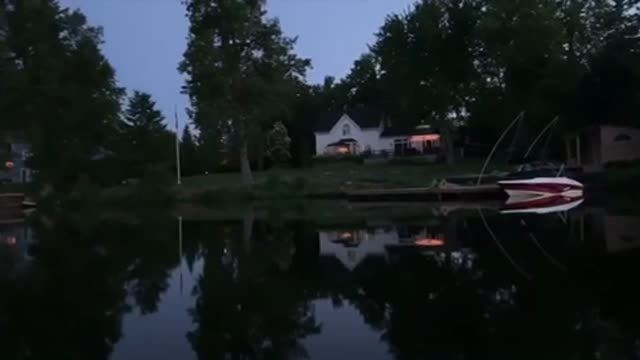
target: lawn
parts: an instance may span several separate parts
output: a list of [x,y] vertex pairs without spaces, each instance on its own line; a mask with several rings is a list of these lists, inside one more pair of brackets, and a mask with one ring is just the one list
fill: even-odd
[[[350,190],[361,189],[395,188],[410,187],[425,187],[430,186],[433,180],[444,177],[478,173],[482,165],[480,160],[468,160],[451,166],[444,164],[405,165],[378,164],[364,165],[349,163],[323,164],[309,168],[295,169],[274,169],[267,171],[254,173],[256,184],[255,188],[259,191],[266,191],[280,183],[285,188],[304,188],[305,195],[338,195]],[[222,173],[209,175],[196,176],[183,179],[183,186],[178,190],[179,198],[186,199],[191,199],[205,192],[222,192],[234,193],[246,191],[240,182],[240,173]]]

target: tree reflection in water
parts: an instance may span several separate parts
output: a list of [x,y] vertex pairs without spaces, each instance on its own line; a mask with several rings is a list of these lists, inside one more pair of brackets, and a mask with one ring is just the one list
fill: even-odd
[[[499,249],[478,218],[467,213],[421,219],[396,220],[381,227],[362,224],[316,224],[306,221],[287,222],[260,218],[250,211],[244,220],[184,223],[182,249],[178,250],[176,219],[156,214],[130,222],[99,220],[79,222],[62,217],[32,223],[35,240],[25,266],[12,248],[0,246],[1,271],[0,276],[0,346],[3,358],[24,358],[109,359],[115,344],[122,339],[122,320],[128,314],[144,317],[160,311],[159,304],[169,288],[171,276],[180,263],[179,252],[191,272],[196,262],[203,265],[193,288],[185,289],[195,300],[185,315],[192,323],[191,330],[175,342],[187,341],[199,359],[290,359],[310,357],[306,340],[313,336],[324,336],[322,324],[329,320],[314,312],[315,301],[330,298],[336,307],[347,304],[361,315],[363,323],[375,330],[388,347],[390,359],[518,358],[637,359],[640,313],[637,309],[636,255],[596,257],[570,227],[573,220],[490,216],[486,217],[504,249]],[[358,242],[331,243],[332,250],[344,246],[347,252],[360,249],[380,234],[394,234],[394,229],[409,226],[408,237],[420,233],[420,222],[444,236],[442,246],[426,249],[413,246],[386,245],[376,249],[375,256],[359,257],[357,266],[347,267],[324,250],[322,230],[342,234],[346,228],[358,237]],[[532,276],[525,277],[513,267],[513,262]],[[341,346],[337,343],[333,352],[340,358]]]
[[[306,358],[306,351],[299,341],[307,336],[321,332],[309,303],[310,295],[300,278],[289,270],[294,249],[292,230],[279,227],[270,227],[265,224],[250,227],[245,224],[228,224],[207,234],[208,240],[204,250],[205,263],[203,272],[196,286],[197,302],[191,313],[196,329],[187,335],[199,358],[264,359],[283,359]],[[255,234],[246,234],[248,228],[256,228]],[[251,238],[251,245],[247,247],[247,238]]]

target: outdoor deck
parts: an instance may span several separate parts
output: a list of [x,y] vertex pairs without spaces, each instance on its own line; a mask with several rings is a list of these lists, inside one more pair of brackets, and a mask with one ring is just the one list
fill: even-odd
[[25,200],[25,194],[21,193],[0,193],[0,209],[15,208],[20,208]]
[[506,196],[497,184],[486,184],[486,185],[437,188],[439,187],[417,188],[389,189],[359,190],[348,192],[346,197],[351,201],[482,201],[502,199]]

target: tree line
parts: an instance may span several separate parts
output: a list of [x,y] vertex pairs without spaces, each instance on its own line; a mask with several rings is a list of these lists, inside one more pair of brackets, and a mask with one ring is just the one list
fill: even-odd
[[[309,84],[301,79],[310,63],[292,54],[293,39],[282,36],[277,21],[265,16],[264,1],[208,0],[186,1],[190,21],[189,44],[180,68],[187,78],[185,92],[190,96],[192,117],[201,135],[200,142],[209,149],[220,149],[218,155],[235,148],[239,153],[248,183],[251,158],[259,169],[267,138],[262,134],[278,119],[284,122],[291,137],[291,161],[298,166],[308,164],[313,153],[313,130],[315,121],[325,113],[360,107],[376,110],[396,128],[409,129],[424,123],[434,125],[443,134],[444,154],[450,163],[454,161],[454,143],[490,147],[510,121],[522,112],[526,112],[526,127],[535,134],[557,116],[561,120],[555,135],[590,125],[608,123],[639,126],[635,110],[640,104],[640,19],[639,0],[419,0],[404,13],[389,15],[381,26],[367,52],[355,60],[350,72],[341,80],[326,76],[324,84]],[[263,28],[271,28],[270,38],[258,36],[267,33]]]
[[401,14],[390,15],[377,33],[375,41],[367,52],[356,60],[350,73],[337,84],[329,77],[322,89],[336,108],[362,106],[378,109],[386,114],[396,126],[411,127],[421,123],[432,123],[442,132],[448,155],[452,159],[452,133],[459,122],[466,125],[466,142],[492,144],[509,121],[525,110],[527,126],[538,131],[555,116],[559,116],[564,130],[608,122],[639,125],[635,109],[640,105],[640,25],[637,0],[430,0],[417,2],[411,9]]
[[90,177],[91,181],[111,185],[127,178],[142,176],[156,167],[174,167],[173,134],[167,130],[164,117],[149,94],[134,90],[127,97],[127,91],[117,84],[114,69],[100,49],[103,41],[102,29],[88,24],[86,17],[78,10],[65,9],[55,0],[28,1],[16,0],[0,0],[0,130],[4,142],[15,141],[16,136],[31,145],[30,167],[36,170],[36,177],[42,184],[49,184],[60,190],[68,190],[83,178]]
[[[187,49],[177,69],[185,76],[184,93],[191,99],[188,112],[194,132],[187,127],[182,135],[183,170],[186,175],[240,168],[245,185],[253,182],[251,169],[263,169],[270,162],[289,162],[294,166],[308,166],[313,155],[313,131],[316,120],[326,112],[362,107],[378,111],[395,127],[408,129],[423,123],[433,124],[443,135],[445,154],[453,162],[454,138],[459,140],[463,123],[465,144],[491,144],[510,120],[524,110],[529,128],[539,129],[557,115],[564,130],[606,122],[637,125],[635,111],[640,103],[640,0],[420,0],[404,12],[387,16],[368,51],[354,61],[351,71],[340,81],[328,76],[322,84],[309,84],[304,77],[312,62],[294,53],[296,39],[284,35],[277,19],[266,16],[266,0],[184,0],[189,26]],[[4,133],[19,132],[28,139],[34,150],[30,162],[40,179],[64,189],[88,173],[96,179],[138,177],[175,166],[171,144],[172,135],[149,93],[133,91],[127,98],[127,91],[117,84],[114,70],[101,51],[102,29],[90,25],[81,11],[66,9],[55,0],[26,1],[0,0],[0,130]]]

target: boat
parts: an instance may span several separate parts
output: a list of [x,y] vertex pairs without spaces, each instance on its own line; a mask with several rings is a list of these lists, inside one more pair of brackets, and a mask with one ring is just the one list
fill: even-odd
[[561,212],[565,212],[577,207],[584,201],[584,197],[570,197],[559,195],[550,195],[546,194],[532,197],[522,198],[509,198],[503,207],[500,211],[501,214],[523,214],[527,213],[536,214],[547,214]]
[[511,197],[521,199],[528,199],[543,196],[549,196],[553,195],[566,197],[571,199],[582,198],[584,186],[579,182],[567,177],[534,177],[532,178],[526,178],[498,181],[498,185]]

